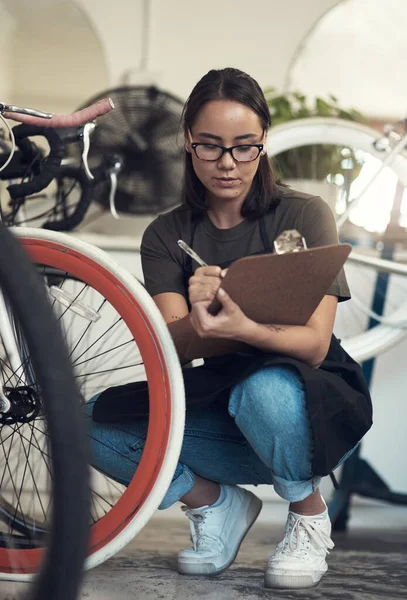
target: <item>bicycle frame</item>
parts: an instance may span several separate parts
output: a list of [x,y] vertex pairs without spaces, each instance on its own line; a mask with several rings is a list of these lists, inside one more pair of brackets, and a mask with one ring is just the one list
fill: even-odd
[[[25,385],[27,384],[24,373],[24,365],[28,358],[21,357],[15,333],[15,331],[10,318],[10,312],[8,308],[2,291],[0,289],[0,337],[2,341],[12,369],[12,375],[9,379],[16,378],[19,385]],[[5,398],[3,395],[2,399],[4,403]],[[0,395],[3,393],[0,389]]]

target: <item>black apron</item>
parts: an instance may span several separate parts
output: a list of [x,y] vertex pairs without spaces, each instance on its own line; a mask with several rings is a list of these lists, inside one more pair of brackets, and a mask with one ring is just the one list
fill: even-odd
[[[231,354],[205,359],[203,366],[182,369],[185,389],[186,408],[201,407],[202,411],[211,402],[223,402],[226,409],[232,387],[260,368],[276,365],[287,366],[295,369],[302,379],[304,384],[306,403],[314,440],[312,467],[314,476],[324,476],[329,474],[348,451],[352,449],[372,425],[372,405],[368,387],[361,368],[343,349],[333,334],[326,358],[318,369],[314,369],[300,360],[254,349],[250,354]],[[94,404],[93,419],[98,422],[124,422],[148,414],[148,387],[145,381],[109,388],[102,393]],[[264,218],[260,218],[259,225],[263,247],[262,254],[272,252],[267,235]],[[184,269],[184,279],[187,299],[188,281],[193,272],[192,259],[187,254]],[[190,246],[192,247],[198,220],[193,218]],[[226,269],[232,261],[218,265]]]

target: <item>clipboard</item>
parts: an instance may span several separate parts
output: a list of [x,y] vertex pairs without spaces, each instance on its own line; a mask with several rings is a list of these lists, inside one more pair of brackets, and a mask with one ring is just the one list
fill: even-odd
[[[319,304],[345,262],[352,248],[350,244],[337,244],[281,254],[266,254],[244,257],[232,263],[220,285],[238,305],[248,317],[259,323],[266,324],[305,325]],[[205,358],[230,353],[252,351],[252,347],[242,342],[216,338],[201,338],[195,333],[188,315],[182,319],[169,323],[168,326],[182,364],[197,358]],[[221,303],[215,298],[207,310],[215,315],[221,308]]]
[[[266,254],[244,257],[232,263],[227,272],[221,286],[248,317],[259,323],[270,324],[305,325],[308,321],[344,264],[352,248],[350,244],[336,244],[280,254]],[[217,314],[222,304],[215,298],[207,310],[213,315]]]

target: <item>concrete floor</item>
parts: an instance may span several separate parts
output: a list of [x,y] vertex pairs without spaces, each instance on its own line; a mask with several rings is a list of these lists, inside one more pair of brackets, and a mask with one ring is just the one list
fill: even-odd
[[348,533],[334,535],[336,547],[328,558],[329,570],[318,587],[311,590],[294,592],[266,590],[263,586],[263,570],[269,555],[282,536],[287,507],[282,503],[266,503],[258,520],[246,538],[235,562],[231,568],[216,578],[187,577],[177,574],[175,567],[176,551],[189,545],[189,532],[186,518],[177,507],[164,511],[159,511],[139,535],[122,552],[85,575],[80,598],[90,600],[141,600],[148,599],[251,600],[267,598],[283,598],[353,600],[407,599],[407,507],[394,507],[376,503],[353,506]]

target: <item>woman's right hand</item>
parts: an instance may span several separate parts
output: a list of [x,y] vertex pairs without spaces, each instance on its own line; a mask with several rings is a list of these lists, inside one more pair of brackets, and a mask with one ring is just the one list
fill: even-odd
[[207,266],[205,267],[199,267],[194,274],[189,280],[189,288],[188,293],[191,306],[197,303],[204,303],[205,306],[209,306],[216,294],[218,290],[225,272],[218,266]]

